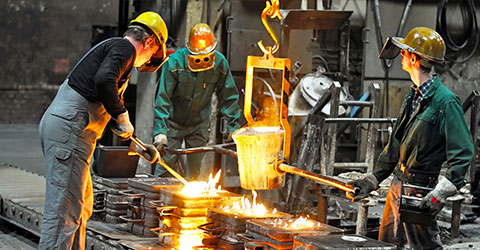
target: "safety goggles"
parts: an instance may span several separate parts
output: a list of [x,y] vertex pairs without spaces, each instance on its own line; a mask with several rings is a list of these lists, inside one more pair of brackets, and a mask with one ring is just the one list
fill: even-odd
[[215,57],[215,51],[212,51],[212,52],[205,54],[189,55],[187,56],[188,60],[188,67],[191,71],[195,72],[204,71],[210,69],[214,67]]

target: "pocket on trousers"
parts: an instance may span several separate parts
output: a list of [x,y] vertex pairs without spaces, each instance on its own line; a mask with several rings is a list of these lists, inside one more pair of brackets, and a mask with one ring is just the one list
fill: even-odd
[[57,186],[64,187],[66,187],[67,181],[68,180],[71,168],[72,149],[68,149],[57,147],[55,150],[55,161],[54,168],[52,174],[52,179],[53,183]]

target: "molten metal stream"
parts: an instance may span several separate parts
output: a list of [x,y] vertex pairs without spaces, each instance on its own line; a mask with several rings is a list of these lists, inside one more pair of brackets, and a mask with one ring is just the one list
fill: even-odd
[[277,168],[282,171],[297,175],[317,181],[326,184],[340,189],[347,192],[355,193],[355,192],[354,188],[347,187],[345,184],[332,180],[328,178],[324,177],[318,175],[305,170],[300,169],[286,164],[279,164]]

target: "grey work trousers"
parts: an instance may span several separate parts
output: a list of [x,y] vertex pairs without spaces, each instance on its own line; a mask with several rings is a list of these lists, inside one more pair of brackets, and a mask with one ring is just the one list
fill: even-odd
[[[167,135],[169,148],[173,148],[178,149],[182,147],[183,142],[185,142],[185,147],[188,148],[201,147],[206,145],[208,141],[209,125],[209,121],[207,120],[196,126],[184,127],[168,120],[168,129]],[[214,169],[207,169],[207,165],[202,167],[201,163],[206,153],[193,153],[187,155],[187,163],[185,177],[192,180],[201,180],[205,181],[208,180],[208,176]],[[161,158],[168,166],[173,167],[179,159],[178,155],[172,154],[168,154]],[[162,175],[167,171],[158,163],[154,175]]]
[[60,87],[55,98],[42,117],[39,128],[41,143],[46,165],[46,194],[39,249],[85,249],[86,224],[92,213],[93,205],[93,193],[90,169],[90,160],[94,151],[96,140],[100,138],[111,116],[105,110],[102,104],[91,103],[70,87],[67,79]]
[[407,243],[412,249],[443,249],[440,237],[440,230],[435,220],[432,226],[407,223],[400,222],[400,216],[399,211],[401,190],[402,182],[398,178],[394,177],[392,181],[388,192],[383,215],[379,231],[379,240],[385,242],[392,243],[402,248]]

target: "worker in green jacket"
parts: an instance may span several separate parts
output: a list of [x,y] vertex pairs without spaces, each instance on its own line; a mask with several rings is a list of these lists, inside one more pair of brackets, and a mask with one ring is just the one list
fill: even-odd
[[[227,129],[230,134],[239,128],[239,120],[241,113],[238,102],[239,92],[233,79],[229,65],[225,57],[219,52],[215,50],[216,40],[212,30],[207,24],[201,23],[194,26],[190,32],[187,48],[181,49],[172,54],[167,62],[162,68],[154,110],[154,144],[160,152],[164,154],[163,147],[180,148],[184,141],[186,148],[205,146],[208,140],[208,133],[210,125],[211,102],[214,91],[218,98],[218,108],[222,116],[228,121]],[[187,154],[186,179],[197,179],[200,174],[200,164],[204,154],[200,153]],[[165,155],[163,159],[167,165],[173,166],[178,159],[177,155]],[[161,175],[166,172],[161,166],[157,166],[155,174]],[[209,173],[202,173],[201,177],[207,177]]]
[[[405,38],[396,37],[388,38],[380,54],[380,58],[391,59],[402,53],[402,69],[410,74],[413,84],[405,98],[388,144],[380,155],[374,170],[363,179],[350,182],[361,191],[353,195],[355,201],[364,198],[372,191],[378,188],[378,184],[393,173],[393,179],[388,193],[379,233],[379,240],[391,243],[401,247],[407,244],[414,249],[442,249],[439,233],[439,229],[434,217],[443,207],[447,197],[454,195],[465,183],[464,179],[469,166],[473,158],[474,150],[472,138],[464,118],[462,107],[459,98],[442,84],[438,76],[432,73],[432,66],[436,63],[440,63],[444,60],[445,44],[441,36],[432,29],[424,27],[416,27],[409,32]],[[422,193],[422,189],[416,188],[409,188],[406,184],[429,188],[432,191],[425,191],[416,210],[424,215],[422,220],[415,221],[412,215],[404,210],[399,211],[402,195],[417,196]],[[447,168],[444,176],[439,176],[443,162],[446,162]]]

